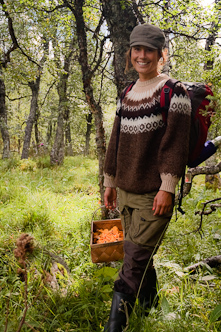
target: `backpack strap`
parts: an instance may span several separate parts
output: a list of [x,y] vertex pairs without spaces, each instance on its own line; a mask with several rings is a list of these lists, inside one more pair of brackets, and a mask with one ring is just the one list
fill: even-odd
[[[134,81],[132,81],[123,91],[121,94],[120,99],[120,104],[122,104],[122,102],[126,95],[133,87],[136,82]],[[120,117],[121,117],[121,107],[120,105],[119,113],[115,114]]]
[[175,85],[180,81],[173,79],[170,78],[165,84],[162,89],[160,99],[160,107],[162,114],[163,120],[166,125],[167,121],[168,111],[169,109],[170,103],[171,97],[172,97]]
[[185,214],[185,212],[182,208],[181,206],[182,206],[183,193],[184,189],[185,179],[185,172],[184,172],[181,180],[181,184],[180,191],[178,197],[178,206],[177,210],[183,215]]

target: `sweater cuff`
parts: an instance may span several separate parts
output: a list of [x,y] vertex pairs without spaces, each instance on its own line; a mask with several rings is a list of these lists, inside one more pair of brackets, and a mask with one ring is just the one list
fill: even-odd
[[115,179],[115,177],[111,175],[109,175],[105,173],[104,174],[104,185],[105,187],[116,188]]
[[165,173],[161,174],[161,178],[162,182],[161,186],[159,190],[160,190],[172,193],[173,194],[175,194],[175,188],[179,181],[179,178],[170,174],[163,174]]

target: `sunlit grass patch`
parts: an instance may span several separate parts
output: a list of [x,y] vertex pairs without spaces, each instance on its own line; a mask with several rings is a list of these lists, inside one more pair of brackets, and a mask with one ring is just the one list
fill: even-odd
[[[51,167],[44,158],[34,160],[36,167],[31,167],[21,170],[19,161],[0,161],[1,179],[0,194],[0,287],[5,287],[0,301],[0,326],[4,328],[8,310],[8,329],[15,332],[24,310],[24,283],[17,272],[18,264],[13,254],[17,239],[23,232],[33,236],[36,247],[32,257],[28,261],[28,302],[30,306],[27,315],[27,323],[39,332],[59,331],[72,332],[101,332],[109,314],[114,280],[120,266],[120,262],[106,266],[106,264],[92,264],[90,256],[90,229],[95,210],[99,216],[98,161],[81,156],[65,158],[64,165]],[[221,244],[221,211],[217,211],[210,215],[203,217],[202,233],[195,232],[199,225],[200,217],[194,212],[201,209],[201,203],[212,198],[219,197],[220,191],[206,190],[202,178],[194,183],[191,193],[183,200],[184,215],[173,216],[165,237],[155,257],[155,262],[159,283],[159,306],[150,310],[149,317],[144,317],[138,307],[131,317],[128,331],[159,332],[208,332],[212,331],[217,332],[221,330],[220,310],[221,296],[220,268],[209,269],[202,266],[195,274],[186,271],[186,267],[208,257],[220,254]],[[70,274],[66,277],[64,270],[58,271],[56,277],[59,288],[55,291],[45,280],[50,277],[53,257],[66,263]],[[27,332],[31,329],[27,326],[22,329]]]

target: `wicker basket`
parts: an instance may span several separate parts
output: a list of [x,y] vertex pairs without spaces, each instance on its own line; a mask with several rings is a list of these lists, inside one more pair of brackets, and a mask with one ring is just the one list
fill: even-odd
[[106,229],[110,230],[113,226],[117,226],[119,230],[123,231],[122,230],[121,220],[119,219],[109,219],[111,220],[106,220],[92,221],[91,226],[91,237],[90,241],[91,253],[91,258],[93,263],[98,263],[116,261],[123,259],[124,254],[123,251],[123,241],[119,241],[101,244],[94,244],[93,241],[93,233],[98,229]]

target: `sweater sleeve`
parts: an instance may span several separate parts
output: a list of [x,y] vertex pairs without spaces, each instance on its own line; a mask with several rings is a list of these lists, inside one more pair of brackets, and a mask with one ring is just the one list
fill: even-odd
[[106,187],[110,187],[114,188],[116,187],[115,182],[116,171],[117,161],[117,147],[119,138],[120,130],[120,113],[119,115],[120,107],[120,100],[118,100],[116,114],[113,126],[111,135],[106,154],[105,158],[104,167],[104,186]]
[[177,184],[185,169],[188,157],[189,145],[189,137],[191,118],[191,102],[187,92],[183,84],[178,82],[174,88],[168,112],[166,128],[165,133],[162,139],[160,146],[158,155],[158,159],[159,171],[162,183],[160,189],[168,192],[175,193],[175,188]]

